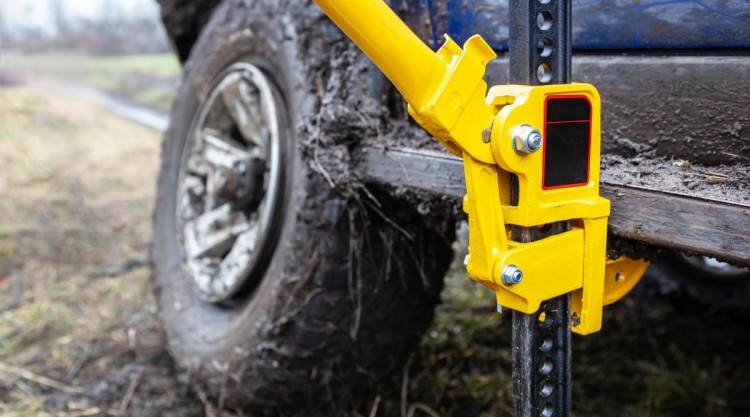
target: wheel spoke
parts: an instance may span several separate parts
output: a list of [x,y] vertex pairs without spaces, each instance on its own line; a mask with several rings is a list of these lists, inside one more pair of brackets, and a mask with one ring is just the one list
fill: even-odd
[[226,86],[222,92],[222,98],[229,113],[244,140],[260,148],[263,154],[267,154],[269,131],[262,111],[263,99],[260,93],[256,88],[249,85],[244,79],[240,77]]
[[259,231],[259,226],[256,221],[252,227],[239,235],[235,241],[233,247],[221,263],[218,276],[222,282],[222,285],[226,288],[232,288],[240,278],[245,275],[247,267],[250,263],[252,254],[255,248]]
[[203,156],[207,162],[215,167],[232,168],[239,162],[247,161],[254,155],[238,143],[220,132],[212,129],[203,129],[202,139],[204,143]]
[[203,149],[206,147],[202,135],[200,136],[193,145],[190,153],[186,161],[186,172],[200,177],[204,177],[207,175],[210,168],[208,164],[203,157]]
[[178,216],[183,221],[188,221],[198,215],[203,209],[206,196],[206,188],[203,179],[195,175],[187,174],[183,180],[182,180],[178,203]]
[[230,249],[237,236],[246,231],[250,226],[247,218],[243,213],[232,210],[229,203],[220,206],[199,216],[193,220],[185,224],[185,245],[188,258],[196,259],[206,257],[221,257]]
[[212,293],[212,282],[214,277],[219,269],[219,263],[216,259],[208,258],[199,258],[201,259],[196,259],[187,264],[195,284],[202,291],[208,293]]

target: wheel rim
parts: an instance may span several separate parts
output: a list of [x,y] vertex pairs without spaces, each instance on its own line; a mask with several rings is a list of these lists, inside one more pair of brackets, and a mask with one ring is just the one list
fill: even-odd
[[735,277],[748,274],[748,270],[745,268],[740,268],[724,262],[722,262],[714,258],[699,255],[695,256],[687,255],[683,253],[679,253],[681,258],[694,267],[702,271],[718,277]]
[[255,286],[262,276],[275,245],[282,216],[281,204],[285,189],[285,171],[287,163],[288,115],[279,91],[259,67],[246,63],[239,63],[231,66],[218,77],[199,109],[190,129],[181,160],[177,188],[176,225],[183,270],[189,278],[194,291],[201,299],[211,302],[227,302]]

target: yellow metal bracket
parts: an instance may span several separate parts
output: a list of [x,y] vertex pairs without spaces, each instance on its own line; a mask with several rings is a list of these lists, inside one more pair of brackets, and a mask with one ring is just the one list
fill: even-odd
[[[599,167],[600,147],[599,96],[594,87],[587,84],[568,84],[536,87],[511,85],[491,87],[486,101],[496,106],[497,113],[491,124],[488,144],[492,152],[494,164],[486,164],[473,158],[467,151],[464,156],[467,190],[464,207],[469,219],[469,256],[467,267],[470,277],[495,290],[499,305],[529,314],[537,311],[542,301],[569,292],[573,293],[574,332],[586,334],[597,331],[601,328],[601,313],[603,308],[607,217],[609,213],[609,201],[599,196]],[[585,183],[569,187],[545,189],[543,178],[546,141],[545,128],[545,101],[551,97],[567,97],[582,98],[590,103],[588,173]],[[572,225],[569,231],[528,243],[513,242],[508,239],[508,224],[532,228],[544,228],[559,221],[567,221]],[[544,140],[536,152],[525,154],[518,153],[513,143],[515,131],[522,126],[529,126],[541,132]],[[522,281],[516,283],[503,277],[506,268],[515,268],[522,272]],[[517,178],[518,201],[511,202],[510,189],[511,174]]]
[[459,156],[469,153],[474,159],[487,163],[494,163],[491,149],[480,140],[484,129],[490,124],[496,113],[494,108],[485,102],[487,86],[483,80],[486,64],[497,55],[481,37],[473,36],[466,42],[463,49],[446,35],[444,45],[437,51],[437,55],[446,65],[447,69],[438,87],[428,99],[420,103],[409,103],[409,112],[416,121],[436,138],[450,151]]
[[[589,84],[572,84],[531,87],[515,85],[495,86],[488,91],[483,77],[487,63],[497,56],[480,36],[471,37],[462,48],[447,36],[444,44],[435,54],[381,1],[315,0],[324,11],[383,71],[409,103],[409,111],[416,121],[453,153],[463,158],[467,191],[463,204],[469,220],[469,254],[466,267],[472,278],[495,291],[499,305],[530,314],[538,310],[542,301],[572,292],[573,332],[588,334],[600,330],[603,306],[626,294],[642,275],[646,264],[624,258],[604,265],[609,201],[599,196],[600,122],[600,100],[597,90]],[[545,176],[550,136],[547,131],[552,123],[577,123],[588,131],[587,155],[576,159],[588,163],[581,181],[550,185]],[[547,121],[548,100],[575,99],[587,104],[586,120]],[[526,243],[510,239],[510,225],[542,230],[556,223],[570,226],[559,233]],[[517,141],[519,128],[540,131],[541,144],[532,151],[522,152]],[[557,165],[565,166],[565,157],[555,154]]]

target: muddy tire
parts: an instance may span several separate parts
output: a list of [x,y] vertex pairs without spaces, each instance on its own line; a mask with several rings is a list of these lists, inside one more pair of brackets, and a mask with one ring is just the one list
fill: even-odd
[[[364,403],[371,389],[399,370],[432,318],[442,285],[442,278],[451,260],[450,237],[432,230],[412,207],[375,190],[368,193],[368,203],[356,202],[357,194],[333,188],[300,148],[321,105],[315,94],[315,77],[323,73],[320,62],[308,61],[304,50],[334,31],[311,5],[283,6],[274,1],[226,2],[215,13],[192,52],[173,111],[163,147],[156,206],[152,254],[155,287],[160,317],[170,351],[180,368],[186,370],[201,390],[223,407],[244,409],[255,415],[335,415]],[[186,221],[178,215],[187,159],[196,140],[196,125],[219,116],[201,117],[202,109],[227,73],[238,66],[262,73],[279,107],[279,148],[284,153],[276,192],[277,200],[271,214],[276,225],[269,228],[252,268],[246,268],[242,284],[218,295],[201,293],[187,258],[192,255],[183,235]],[[261,210],[252,205],[235,205],[232,210]]]

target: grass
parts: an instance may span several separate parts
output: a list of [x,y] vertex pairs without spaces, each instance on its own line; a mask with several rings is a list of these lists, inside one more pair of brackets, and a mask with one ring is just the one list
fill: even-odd
[[[157,133],[112,116],[99,107],[74,101],[48,85],[31,85],[3,89],[0,104],[0,206],[0,364],[51,378],[73,388],[91,380],[108,381],[106,375],[118,372],[117,363],[130,362],[142,347],[163,349],[159,327],[153,315],[155,306],[150,294],[149,271],[144,267],[150,230],[150,220],[160,140]],[[74,410],[77,400],[12,373],[0,372],[0,415],[42,415]],[[118,408],[124,388],[111,387],[116,397],[99,396],[96,404],[85,404],[85,410]],[[14,282],[21,287],[20,297],[13,297]],[[83,362],[88,366],[73,372]]]
[[48,53],[26,54],[11,53],[3,55],[2,65],[11,69],[29,74],[52,76],[90,85],[106,92],[142,105],[164,111],[169,110],[181,69],[178,59],[171,54],[132,55],[124,56],[95,56],[74,52],[46,52]]
[[47,52],[49,53],[26,54],[5,54],[3,59],[13,66],[26,69],[40,71],[52,71],[60,75],[83,76],[94,74],[138,74],[164,80],[170,80],[178,77],[181,69],[177,58],[171,54],[151,54],[116,56],[95,56],[74,52]]
[[435,321],[424,337],[420,348],[416,353],[409,371],[411,390],[408,397],[415,403],[425,404],[438,416],[505,415],[512,414],[512,393],[510,343],[510,335],[507,320],[496,313],[494,294],[475,284],[456,269],[447,276],[443,297],[444,302],[438,307]]

